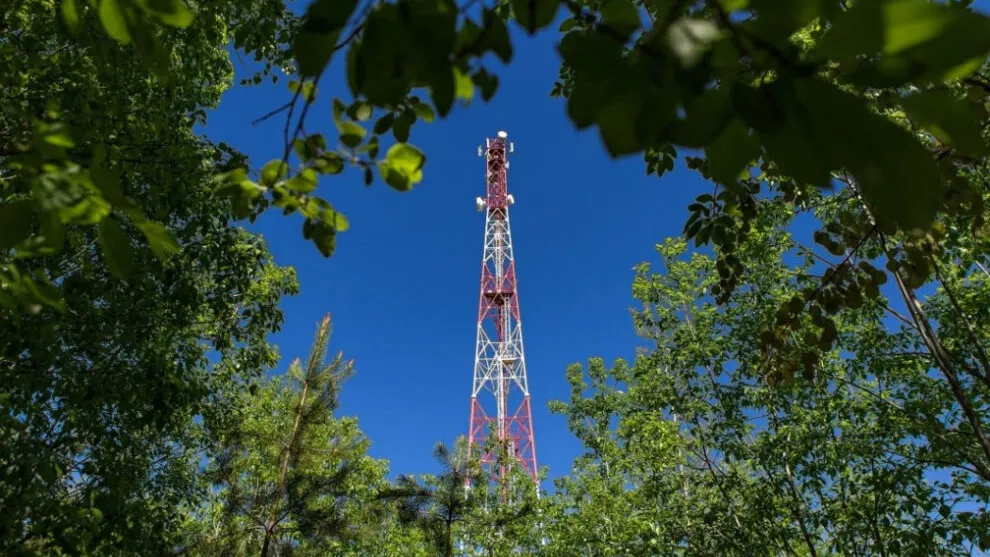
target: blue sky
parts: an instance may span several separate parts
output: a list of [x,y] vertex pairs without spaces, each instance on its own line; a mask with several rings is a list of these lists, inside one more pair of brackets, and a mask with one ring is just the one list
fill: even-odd
[[[362,428],[372,441],[372,455],[391,459],[393,473],[435,471],[430,451],[437,441],[449,442],[468,429],[484,215],[475,211],[474,198],[485,193],[483,160],[477,157],[478,146],[504,128],[515,145],[508,185],[516,200],[511,215],[516,254],[523,328],[539,464],[550,466],[551,477],[567,472],[580,449],[562,418],[546,411],[549,400],[569,396],[564,374],[567,365],[591,357],[631,357],[638,344],[630,319],[632,266],[654,258],[653,245],[679,232],[688,214],[685,207],[704,185],[691,171],[679,170],[661,180],[647,175],[640,156],[613,161],[605,153],[595,130],[578,133],[566,116],[564,102],[548,96],[559,67],[553,30],[531,38],[510,25],[516,55],[510,66],[493,65],[502,81],[497,96],[487,104],[478,99],[467,108],[456,108],[447,119],[414,126],[410,141],[428,153],[425,180],[411,192],[398,193],[379,181],[366,189],[357,170],[321,180],[320,192],[351,220],[351,229],[339,236],[337,253],[327,260],[302,236],[299,215],[266,214],[252,227],[264,235],[278,263],[296,267],[302,292],[283,301],[286,324],[273,338],[283,357],[280,373],[295,356],[306,356],[316,323],[327,312],[332,312],[335,330],[330,347],[355,360],[356,375],[343,387],[341,412],[358,416]],[[253,168],[281,155],[283,120],[275,119],[253,127],[249,122],[286,101],[285,81],[275,85],[231,88],[204,130],[214,140],[227,141],[250,156]],[[349,97],[338,60],[323,81],[306,130],[335,136],[330,115],[330,96]]]

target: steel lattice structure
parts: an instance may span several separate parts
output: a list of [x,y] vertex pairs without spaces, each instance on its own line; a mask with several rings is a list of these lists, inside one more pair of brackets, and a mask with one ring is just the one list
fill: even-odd
[[[486,139],[485,149],[479,148],[479,154],[485,158],[487,195],[476,199],[477,211],[485,210],[486,220],[481,275],[476,347],[468,441],[468,455],[484,449],[489,430],[504,444],[510,457],[517,459],[535,481],[537,477],[537,464],[531,408],[524,352],[515,263],[509,221],[509,206],[515,203],[507,185],[508,156],[514,149],[503,130],[493,139]],[[496,463],[496,455],[487,452],[480,455],[482,464],[491,470],[493,465],[499,467],[499,474],[504,477],[507,463]]]

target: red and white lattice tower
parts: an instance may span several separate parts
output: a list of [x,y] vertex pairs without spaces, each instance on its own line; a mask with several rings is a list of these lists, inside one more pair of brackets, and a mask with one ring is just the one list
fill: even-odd
[[[485,149],[479,148],[479,154],[485,157],[487,196],[475,199],[478,211],[485,211],[486,221],[481,273],[477,335],[468,440],[469,455],[485,450],[485,442],[490,429],[507,448],[509,456],[516,459],[535,481],[538,475],[530,399],[525,361],[514,256],[509,223],[509,206],[515,202],[507,187],[508,155],[514,150],[504,131],[499,131],[495,139],[486,139]],[[492,465],[497,466],[500,477],[506,473],[505,463],[496,463],[496,454],[484,453],[479,460],[493,472]]]

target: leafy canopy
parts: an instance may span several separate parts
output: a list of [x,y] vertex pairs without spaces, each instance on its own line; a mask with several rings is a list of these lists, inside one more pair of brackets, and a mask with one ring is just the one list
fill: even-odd
[[[801,184],[831,189],[837,173],[848,172],[880,225],[905,230],[928,228],[944,201],[946,176],[938,164],[946,148],[955,157],[982,156],[988,150],[978,125],[990,84],[978,71],[990,50],[990,18],[972,11],[965,0],[943,3],[924,0],[791,0],[783,4],[763,0],[651,1],[520,0],[462,7],[451,0],[401,0],[376,3],[314,0],[299,21],[282,8],[273,8],[278,21],[287,21],[264,47],[238,31],[234,41],[267,63],[288,67],[291,100],[265,117],[285,116],[284,157],[266,164],[256,179],[242,163],[217,174],[220,195],[232,198],[237,218],[253,218],[270,206],[303,216],[303,233],[325,256],[333,253],[337,233],[349,228],[348,220],[317,192],[321,176],[338,174],[354,165],[370,185],[376,171],[388,185],[405,192],[422,180],[426,156],[408,142],[413,123],[447,117],[457,100],[490,99],[499,86],[491,61],[512,62],[514,51],[506,21],[513,21],[528,33],[540,32],[562,17],[559,51],[564,61],[552,94],[566,97],[568,114],[578,128],[596,127],[613,157],[643,152],[650,172],[671,171],[678,149],[702,149],[706,158],[695,166],[733,195],[732,204],[742,207],[755,163],[764,173]],[[4,219],[6,244],[29,256],[32,244],[58,250],[57,227],[65,223],[100,224],[111,206],[129,216],[159,253],[174,250],[175,244],[135,206],[113,192],[113,182],[99,173],[100,156],[81,157],[62,152],[74,141],[57,122],[37,121],[18,161],[9,161],[21,176],[60,180],[86,194],[88,209],[64,210],[48,221],[49,233],[33,233],[22,217]],[[122,48],[132,48],[160,80],[171,76],[170,37],[206,25],[206,5],[196,14],[181,1],[67,0],[60,5],[63,23],[78,32],[95,21]],[[318,97],[319,84],[334,56],[342,57],[352,102]],[[323,133],[305,134],[303,124],[310,108],[331,106],[340,148]],[[119,275],[125,275],[129,260],[114,223],[102,224],[102,243]],[[719,222],[691,221],[685,231],[701,243],[719,243],[727,233]],[[15,274],[4,279],[44,302],[56,303],[57,294],[42,282]],[[65,203],[42,203],[38,189],[33,196],[46,216]],[[389,131],[397,143],[378,158]],[[972,87],[968,100],[959,95],[962,83]],[[22,214],[5,203],[4,215]]]

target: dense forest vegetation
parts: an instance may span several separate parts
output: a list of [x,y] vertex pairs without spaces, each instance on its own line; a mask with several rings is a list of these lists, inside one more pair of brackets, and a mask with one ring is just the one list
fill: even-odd
[[[811,556],[975,555],[990,550],[990,194],[990,18],[959,0],[387,0],[309,0],[300,7],[277,0],[6,0],[0,17],[0,555],[374,556],[497,555],[768,555]],[[436,445],[437,474],[388,479],[388,462],[371,457],[356,418],[336,412],[354,365],[331,342],[330,317],[317,325],[311,354],[269,379],[279,357],[266,338],[284,324],[279,301],[300,288],[293,269],[277,265],[264,241],[238,224],[271,209],[301,220],[303,241],[330,258],[348,223],[323,186],[345,171],[411,194],[427,172],[442,174],[410,140],[416,123],[445,118],[464,100],[498,95],[496,62],[513,62],[509,27],[559,35],[560,74],[545,79],[577,128],[595,128],[610,156],[642,155],[648,173],[664,176],[680,159],[712,184],[691,206],[682,238],[657,239],[662,270],[640,265],[631,280],[637,307],[631,323],[650,348],[611,364],[595,358],[560,371],[572,394],[551,408],[565,417],[585,451],[540,494],[518,469],[500,486],[464,490],[466,477],[483,486],[495,483],[456,439]],[[281,77],[286,103],[267,116],[285,121],[283,158],[261,163],[193,131],[226,90]],[[351,99],[324,98],[318,86],[332,56],[341,57]],[[332,110],[336,129],[306,134],[302,125],[311,109]],[[258,74],[234,77],[233,52],[256,59]],[[807,239],[796,220],[816,223]]]

